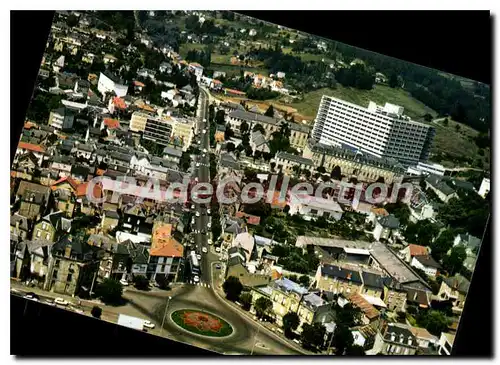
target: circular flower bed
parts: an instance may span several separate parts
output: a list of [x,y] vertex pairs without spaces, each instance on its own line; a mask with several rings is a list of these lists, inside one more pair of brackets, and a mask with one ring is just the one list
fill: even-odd
[[170,315],[175,324],[190,332],[200,335],[215,337],[222,337],[229,336],[233,331],[231,325],[221,318],[212,314],[203,311],[197,310],[184,309],[175,311]]

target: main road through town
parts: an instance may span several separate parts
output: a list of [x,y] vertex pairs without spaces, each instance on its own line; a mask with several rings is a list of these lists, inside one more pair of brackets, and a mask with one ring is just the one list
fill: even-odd
[[[156,308],[157,315],[163,314],[166,319],[164,323],[164,328],[169,337],[184,342],[190,343],[222,353],[275,355],[301,355],[301,351],[253,321],[239,313],[227,303],[216,293],[212,279],[212,264],[219,260],[218,256],[211,251],[208,242],[210,231],[207,225],[211,218],[204,207],[194,203],[196,211],[200,213],[199,217],[195,217],[195,230],[202,233],[195,233],[195,245],[197,253],[201,255],[202,259],[200,264],[201,272],[199,283],[188,284],[175,293],[168,303]],[[175,309],[201,309],[217,315],[228,321],[233,327],[234,333],[226,338],[205,338],[191,334],[177,327],[170,319],[170,315]],[[198,104],[198,121],[197,136],[200,140],[200,155],[196,156],[196,161],[200,165],[194,169],[198,182],[210,183],[210,169],[209,122],[208,118],[209,96],[205,89],[200,88]],[[207,253],[202,253],[203,246],[207,249]]]

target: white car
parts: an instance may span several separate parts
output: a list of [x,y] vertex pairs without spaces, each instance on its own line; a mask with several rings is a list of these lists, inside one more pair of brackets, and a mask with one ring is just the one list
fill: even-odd
[[196,167],[199,167],[200,165],[200,163],[198,161],[196,164]]
[[202,259],[201,255],[197,254],[196,256],[198,260],[201,260]]
[[195,209],[195,205],[193,203],[191,206],[192,211],[193,210]]
[[194,276],[193,280],[194,280],[195,283],[198,283],[199,281],[199,276]]
[[84,314],[84,311],[81,309],[77,308],[73,308],[73,311],[79,314]]
[[211,212],[210,208],[209,207],[207,210],[207,214],[209,214],[210,216]]
[[203,129],[202,132],[204,135],[206,133],[206,129]]
[[151,329],[154,329],[155,328],[155,324],[150,321],[146,320],[145,322],[144,320],[144,327]]
[[216,247],[215,250],[218,254],[219,253],[221,252],[221,248],[220,247]]
[[203,153],[207,153],[207,149],[205,149],[207,148],[203,149]]
[[37,295],[33,293],[28,293],[23,297],[26,299],[32,300],[35,301],[39,301],[39,299]]
[[198,211],[194,214],[196,214],[196,217],[200,217],[200,212]]
[[55,304],[53,300],[51,299],[47,299],[43,302],[46,304],[51,306],[55,306]]
[[209,245],[212,245],[213,243],[214,242],[210,239],[208,239],[207,242]]
[[120,279],[120,283],[124,286],[128,286],[129,285],[127,281],[122,279],[121,281]]
[[207,253],[208,251],[206,247],[203,247],[202,250],[203,253]]
[[59,305],[66,306],[70,303],[68,302],[62,298],[58,297],[54,300],[54,303]]
[[211,226],[211,222],[208,222],[207,224],[207,228],[209,228],[210,230]]
[[193,216],[191,222],[191,225],[194,225],[195,224],[195,220]]

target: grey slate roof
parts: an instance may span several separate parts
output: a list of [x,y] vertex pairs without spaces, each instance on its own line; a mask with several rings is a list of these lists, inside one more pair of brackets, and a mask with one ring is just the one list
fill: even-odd
[[448,185],[443,181],[441,177],[434,175],[429,175],[431,176],[427,177],[426,182],[427,182],[436,189],[440,191],[447,196],[452,194],[456,191]]
[[399,219],[397,218],[392,214],[391,214],[387,216],[383,216],[378,219],[378,223],[383,226],[381,227],[392,229],[398,229],[400,225]]
[[27,218],[23,216],[18,214],[15,214],[10,217],[10,225],[12,226],[16,226],[17,221],[19,225],[19,229],[26,231],[28,230],[28,220]]
[[321,267],[321,276],[327,276],[331,278],[339,278],[345,280],[347,280],[361,284],[362,284],[362,279],[358,271],[351,270],[345,269],[335,265],[328,265],[326,264]]
[[285,152],[281,152],[277,153],[276,158],[277,158],[297,163],[302,165],[306,165],[313,166],[314,164],[312,160],[304,157],[292,154]]
[[254,131],[251,136],[252,142],[253,143],[258,147],[266,143],[266,140],[263,134],[259,131]]
[[259,114],[240,110],[235,110],[231,112],[230,111],[229,116],[230,118],[241,119],[250,122],[256,121],[275,125],[279,123],[279,120],[278,120],[274,118]]
[[[418,343],[416,338],[410,330],[407,325],[402,324],[398,323],[391,323],[386,326],[384,337],[385,341],[393,342],[399,344],[403,344],[406,346],[414,347],[414,348],[418,347]],[[411,338],[411,345],[408,344]],[[391,340],[393,335],[395,340]],[[401,338],[403,340],[401,343]]]
[[459,291],[460,293],[465,294],[467,293],[469,289],[470,283],[466,278],[461,275],[458,274],[453,277],[452,277],[445,279],[446,284],[451,288]]
[[297,123],[291,123],[289,122],[288,124],[291,130],[293,131],[297,131],[305,133],[309,133],[310,129],[310,127],[306,125]]
[[178,157],[180,158],[182,155],[182,150],[170,147],[169,148],[168,146],[163,149],[163,153],[164,155],[168,155]]
[[239,264],[243,265],[244,263],[244,261],[240,258],[242,257],[236,256],[232,256],[227,262],[227,267],[229,267],[234,266]]
[[363,271],[361,275],[365,286],[369,286],[375,288],[383,289],[384,286],[383,281],[383,277],[380,275],[368,272]]
[[440,269],[441,267],[442,266],[431,257],[433,256],[427,255],[416,255],[418,256],[414,256],[414,259],[418,260],[421,264],[427,267],[431,267],[433,268]]

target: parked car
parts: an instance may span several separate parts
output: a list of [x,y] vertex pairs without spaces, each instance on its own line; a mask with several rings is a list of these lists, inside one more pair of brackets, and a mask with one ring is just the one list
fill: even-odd
[[197,254],[196,256],[198,260],[201,260],[202,259],[201,255]]
[[27,299],[35,301],[39,301],[39,296],[36,294],[32,292],[28,292],[30,293],[25,293],[27,294],[23,297],[26,299]]
[[58,297],[54,300],[54,303],[59,305],[66,306],[70,303],[62,298]]
[[209,228],[210,230],[211,226],[211,222],[208,222],[207,224],[207,228]]
[[129,285],[128,281],[121,279],[120,282],[123,286],[128,286]]
[[148,320],[144,321],[144,327],[151,329],[154,329],[155,328],[155,324]]
[[47,299],[43,302],[48,305],[55,306],[55,304],[53,300],[51,299]]
[[215,265],[216,269],[221,269],[221,265],[219,264],[217,264]]
[[200,212],[198,211],[195,213],[196,217],[200,217]]
[[218,254],[219,253],[221,252],[221,248],[220,247],[216,247],[215,250]]
[[214,242],[210,239],[208,239],[207,242],[209,245],[212,245],[213,243]]
[[207,214],[209,214],[210,216],[211,212],[210,208],[209,207],[207,210]]
[[196,277],[195,275],[193,279],[195,283],[198,283],[199,281],[199,276],[196,275]]
[[83,314],[85,313],[84,310],[83,310],[79,308],[72,308],[74,312],[75,312],[79,314]]
[[207,253],[208,251],[206,247],[202,247],[202,251],[203,253]]

